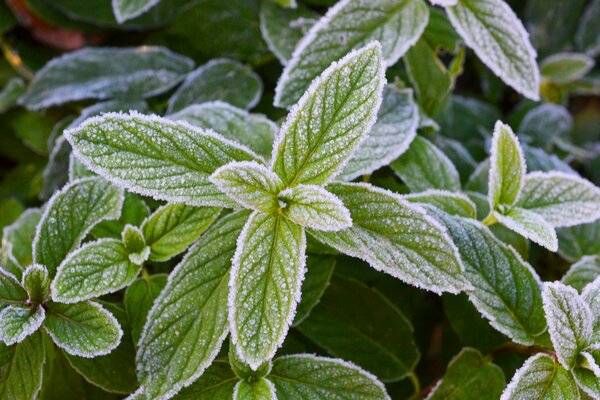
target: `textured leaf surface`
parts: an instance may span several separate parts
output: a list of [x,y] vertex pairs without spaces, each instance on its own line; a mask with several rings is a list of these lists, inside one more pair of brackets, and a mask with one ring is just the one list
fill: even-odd
[[117,22],[122,23],[126,21],[136,17],[142,14],[160,2],[162,0],[112,0],[112,5],[115,16]]
[[337,260],[333,257],[312,255],[308,255],[306,263],[307,269],[301,289],[301,300],[297,307],[296,313],[293,325],[295,326],[301,323],[309,315],[311,311],[320,301],[321,297],[328,286]]
[[7,304],[24,304],[28,299],[28,294],[25,290],[15,278],[13,275],[7,273],[0,267],[0,303]]
[[127,289],[124,296],[124,304],[127,314],[128,320],[131,325],[132,337],[134,343],[138,343],[144,326],[146,324],[147,316],[155,300],[167,283],[167,276],[163,274],[157,274],[149,276],[145,275],[133,282]]
[[229,319],[232,338],[240,358],[254,369],[272,358],[284,339],[295,314],[297,304],[300,298],[300,290],[305,271],[305,256],[306,240],[304,230],[299,226],[281,217],[254,212],[246,224],[239,238],[237,248],[232,262],[233,266],[230,283],[229,306]]
[[435,207],[450,214],[470,218],[476,218],[476,206],[469,197],[461,193],[452,192],[432,189],[419,193],[406,195],[402,198],[412,203],[427,204]]
[[235,386],[232,399],[235,400],[277,400],[275,389],[271,381],[266,378],[259,378],[259,379],[251,383],[245,380],[240,380]]
[[544,218],[537,214],[528,210],[517,207],[510,209],[505,215],[494,211],[494,216],[501,224],[551,251],[556,252],[558,249],[558,240],[554,228],[546,222]]
[[577,291],[581,292],[586,285],[594,281],[600,274],[600,256],[583,256],[580,260],[573,264],[561,279],[563,283],[574,287]]
[[424,30],[428,20],[428,8],[422,0],[375,0],[365,1],[343,0],[330,9],[310,30],[298,44],[276,87],[275,106],[290,106],[298,100],[309,86],[311,81],[327,68],[329,64],[345,55],[352,49],[357,49],[374,40],[381,42],[383,57],[387,65],[392,65],[416,42]]
[[557,229],[557,233],[559,240],[559,252],[563,258],[572,262],[576,261],[587,255],[593,255],[600,254],[600,220],[596,220],[595,222],[571,227]]
[[26,338],[23,342],[13,346],[6,346],[0,342],[0,369],[2,373],[0,376],[0,398],[20,400],[29,400],[35,398],[41,389],[42,383],[42,376],[45,359],[45,355],[43,339],[41,332],[37,332]]
[[[597,352],[600,352],[600,279],[596,278],[593,282],[587,285],[584,289],[581,296],[585,304],[589,306],[592,316],[592,326],[593,332],[591,340],[592,346],[596,348]],[[600,353],[597,357],[599,359],[596,363],[600,365]]]
[[567,83],[581,78],[587,74],[594,66],[594,59],[591,57],[583,53],[558,53],[544,59],[540,64],[540,73],[546,78],[558,83]]
[[30,304],[42,304],[48,300],[50,293],[50,280],[47,269],[40,265],[33,264],[26,268],[23,274],[22,280],[22,284],[28,293]]
[[39,223],[43,212],[37,208],[31,208],[23,212],[15,222],[8,226],[4,227],[2,237],[3,243],[8,242],[12,244],[12,253],[21,266],[26,266],[31,264],[33,251],[32,248],[32,243],[35,236],[37,224]]
[[31,308],[26,308],[10,305],[0,311],[0,321],[3,321],[0,325],[0,341],[9,346],[23,341],[28,336],[35,332],[41,325],[45,316],[45,312],[43,308],[39,306]]
[[[527,136],[532,141],[531,144],[550,150],[554,142],[558,138],[567,136],[572,131],[573,119],[570,113],[564,106],[548,103],[544,103],[527,112],[519,125],[518,134]],[[530,167],[529,170],[534,171]]]
[[230,162],[256,159],[256,155],[242,146],[229,141],[210,131],[204,131],[182,122],[175,122],[155,116],[145,116],[133,112],[128,115],[111,113],[90,119],[76,128],[64,133],[74,149],[75,154],[90,169],[106,177],[110,180],[134,192],[167,201],[182,202],[191,205],[219,206],[233,204],[209,182],[208,178],[217,168]]
[[587,394],[590,398],[594,399],[598,399],[600,396],[600,378],[596,375],[590,370],[586,368],[576,368],[573,372],[573,376],[578,385],[581,390]]
[[511,206],[515,204],[519,196],[524,183],[526,168],[525,159],[518,140],[509,126],[498,121],[495,126],[492,141],[489,176],[488,183],[489,190],[488,195],[491,209],[496,209],[501,205]]
[[231,400],[233,397],[233,391],[236,384],[239,379],[232,370],[228,362],[224,360],[216,359],[195,382],[182,390],[179,394],[174,397],[175,400],[196,400],[200,399],[223,400]]

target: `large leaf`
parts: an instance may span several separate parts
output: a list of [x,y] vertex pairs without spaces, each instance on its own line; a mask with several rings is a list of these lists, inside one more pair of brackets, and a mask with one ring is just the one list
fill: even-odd
[[305,271],[305,256],[306,240],[303,228],[278,215],[270,215],[254,212],[246,224],[239,238],[237,247],[232,263],[229,299],[229,318],[231,334],[239,357],[253,369],[271,359],[282,343],[293,320],[300,297],[300,290]]
[[522,23],[508,5],[502,0],[459,0],[456,5],[446,8],[451,23],[463,38],[468,46],[472,48],[481,60],[497,75],[506,83],[525,96],[533,100],[539,100],[539,88],[540,76],[538,67],[535,59],[536,53],[529,40],[529,36]]
[[350,228],[337,232],[309,231],[318,240],[344,253],[364,260],[374,268],[385,272],[412,285],[438,293],[445,291],[456,293],[463,289],[465,283],[461,276],[463,268],[457,249],[445,230],[437,221],[426,215],[421,207],[403,200],[400,196],[367,184],[336,184],[328,185],[329,190],[341,199],[344,204],[350,211],[353,224]]
[[167,91],[179,82],[193,67],[193,61],[162,47],[141,47],[139,48],[86,48],[52,60],[37,73],[24,96],[19,99],[19,103],[35,110],[72,101],[87,99],[107,99],[119,97],[140,98],[153,96]]
[[123,200],[123,191],[101,178],[96,177],[77,180],[55,193],[47,204],[37,229],[33,244],[33,259],[35,263],[45,266],[52,278],[55,274],[58,266],[72,250],[76,248],[94,226],[101,221],[118,218]]
[[32,248],[32,243],[35,236],[36,227],[40,220],[43,212],[37,208],[30,208],[21,214],[17,220],[10,225],[4,227],[2,236],[3,242],[9,242],[12,246],[12,253],[20,265],[24,267],[31,264],[33,251]]
[[491,209],[495,210],[502,205],[511,206],[515,204],[520,194],[523,185],[526,172],[526,167],[524,155],[517,138],[514,134],[509,126],[498,121],[495,126],[492,141],[488,187],[488,196]]
[[383,57],[387,65],[392,65],[416,42],[424,30],[428,20],[428,8],[422,0],[373,0],[368,2],[349,0],[342,0],[329,10],[311,29],[298,44],[276,87],[275,98],[275,106],[291,106],[300,98],[311,82],[315,78],[332,62],[342,57],[352,49],[357,49],[374,40],[381,41]]
[[112,5],[115,16],[117,22],[122,23],[126,21],[136,17],[142,14],[160,2],[162,0],[112,0]]
[[149,276],[143,273],[142,277],[133,282],[127,289],[125,293],[123,302],[126,310],[128,319],[131,327],[133,343],[138,343],[149,312],[155,300],[166,285],[167,281],[167,276],[163,274],[158,274]]
[[517,207],[510,209],[505,215],[498,212],[493,213],[494,217],[502,224],[513,231],[554,252],[558,251],[558,241],[555,230],[551,225],[547,223],[543,217],[531,211]]
[[26,338],[23,342],[13,346],[6,346],[0,342],[0,370],[3,372],[0,375],[0,398],[6,399],[23,400],[30,400],[36,398],[42,386],[42,377],[45,360],[45,354],[42,333],[38,331],[32,335]]
[[229,272],[238,237],[248,216],[248,212],[240,212],[229,215],[218,222],[200,238],[170,275],[167,285],[161,292],[149,314],[139,345],[137,357],[138,377],[142,386],[143,393],[149,398],[169,398],[196,380],[211,363],[217,354],[228,332],[227,307]]
[[595,256],[585,256],[571,266],[567,272],[563,276],[561,280],[564,283],[573,287],[578,291],[581,292],[586,285],[594,281],[600,274],[600,255]]
[[76,155],[90,169],[106,177],[117,184],[125,187],[134,192],[168,201],[181,202],[191,205],[219,206],[233,204],[230,200],[209,182],[208,177],[219,167],[233,161],[254,160],[258,157],[249,150],[209,131],[204,131],[181,122],[176,122],[154,116],[148,117],[133,112],[128,115],[111,113],[89,119],[79,126],[64,133],[71,144]]
[[35,306],[31,308],[27,308],[11,305],[0,311],[0,320],[2,323],[0,326],[0,341],[9,346],[22,342],[27,337],[39,329],[44,319],[45,315],[44,307],[39,306]]
[[379,44],[371,43],[365,47],[347,54],[344,58],[330,65],[312,84],[288,116],[275,143],[272,164],[273,170],[288,187],[301,183],[310,184],[323,184],[335,176],[343,167],[374,124],[381,101],[381,95],[385,79],[384,65]]

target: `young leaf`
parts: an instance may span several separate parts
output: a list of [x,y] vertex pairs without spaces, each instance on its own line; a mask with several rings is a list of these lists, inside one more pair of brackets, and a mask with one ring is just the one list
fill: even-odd
[[14,276],[6,272],[0,267],[0,305],[5,304],[25,304],[28,299],[28,294],[25,290],[16,279]]
[[368,136],[360,145],[337,179],[350,181],[361,175],[369,174],[393,161],[406,151],[416,134],[419,118],[418,108],[414,100],[410,89],[400,89],[395,85],[390,84],[385,86],[383,93],[383,99],[376,122]]
[[87,243],[67,257],[60,265],[51,286],[53,300],[62,303],[75,303],[115,292],[125,287],[135,279],[141,270],[141,266],[132,262],[127,251],[122,242],[114,239],[101,239],[95,242]]
[[319,302],[326,289],[329,285],[331,277],[333,273],[336,261],[335,257],[326,256],[308,255],[306,263],[307,269],[301,289],[301,300],[297,307],[296,314],[294,319],[293,326],[299,325],[304,319],[308,317],[311,311]]
[[381,95],[385,79],[381,47],[378,43],[374,42],[358,50],[353,51],[340,60],[331,64],[311,85],[295,107],[291,110],[274,145],[272,164],[273,171],[280,177],[286,186],[294,186],[298,184],[322,184],[327,182],[339,172],[374,124],[381,101]]
[[327,14],[316,23],[298,44],[276,87],[275,94],[275,106],[288,107],[297,102],[310,84],[327,66],[353,49],[361,48],[371,41],[379,40],[382,46],[383,62],[387,65],[393,65],[420,37],[427,24],[429,12],[425,3],[421,0],[378,0],[366,2],[360,1],[342,0],[328,10]]
[[547,78],[552,81],[558,83],[567,83],[584,77],[594,66],[594,59],[591,57],[583,53],[559,53],[545,58],[540,64],[540,71],[543,77]]
[[348,255],[364,260],[377,270],[383,271],[412,285],[438,293],[445,291],[456,293],[463,289],[465,283],[461,276],[463,268],[457,249],[443,227],[436,221],[427,215],[421,207],[403,200],[400,195],[366,184],[336,184],[328,185],[328,190],[341,199],[343,203],[350,211],[353,224],[350,228],[338,232],[310,231],[311,235],[320,241]]
[[452,24],[465,41],[468,46],[472,48],[483,63],[505,82],[526,97],[535,100],[539,100],[539,88],[540,76],[537,64],[535,60],[536,53],[529,40],[529,36],[522,23],[508,5],[503,0],[458,0],[457,5],[445,8]]
[[558,251],[558,241],[555,230],[551,225],[546,222],[544,218],[537,214],[528,210],[517,207],[513,207],[505,215],[495,211],[493,215],[502,225],[544,247],[553,252]]
[[524,156],[518,140],[509,126],[498,121],[495,126],[492,141],[489,176],[488,183],[488,197],[491,209],[494,210],[502,205],[511,206],[517,202],[523,186],[526,172],[526,166]]
[[459,191],[461,187],[459,174],[454,165],[441,150],[427,140],[421,137],[416,137],[411,144],[408,150],[399,158],[389,165],[393,170],[404,182],[412,192],[421,192],[430,189],[438,189],[451,191]]
[[122,233],[122,239],[121,241],[126,253],[128,254],[128,260],[132,263],[140,266],[149,259],[150,253],[150,247],[147,246],[142,231],[138,228],[131,225],[126,225]]
[[541,172],[535,172],[527,175],[525,179],[525,185],[518,202],[517,206],[534,212],[540,215],[551,225],[555,227],[566,227],[594,221],[600,217],[600,189],[588,181],[571,174],[556,172],[547,173]]
[[301,284],[305,273],[305,256],[306,240],[303,228],[278,215],[270,215],[254,212],[248,220],[239,238],[235,254],[232,260],[233,265],[229,284],[230,290],[228,299],[230,328],[233,342],[240,358],[254,370],[266,361],[270,360],[281,345],[293,320],[300,295]]
[[259,76],[249,68],[234,60],[224,59],[217,59],[209,62],[189,74],[183,83],[169,100],[167,113],[170,114],[179,111],[192,104],[197,104],[219,100],[240,108],[247,109],[253,108],[258,102],[262,94],[263,85]]
[[562,278],[561,281],[565,284],[575,288],[579,293],[583,290],[585,286],[594,281],[600,274],[600,255],[596,256],[585,256],[571,266]]
[[339,198],[320,186],[312,185],[301,185],[285,189],[279,193],[278,199],[282,209],[282,215],[297,224],[317,230],[330,231],[338,231],[350,227],[352,224],[350,213]]
[[249,381],[243,380],[238,381],[234,389],[232,400],[277,400],[277,396],[272,382],[266,378],[261,378],[250,383]]
[[405,195],[403,198],[411,203],[426,204],[433,206],[449,214],[475,219],[477,210],[475,205],[471,199],[465,194],[454,192],[450,192],[442,190],[431,189],[420,193]]
[[24,271],[22,279],[22,284],[28,293],[30,303],[35,304],[43,304],[48,300],[50,293],[50,280],[47,269],[43,266],[34,264],[30,266]]
[[389,399],[384,386],[375,376],[351,363],[338,359],[320,357],[308,354],[297,354],[278,358],[273,363],[273,367],[269,377],[276,389],[279,398],[286,399],[298,398],[315,399],[342,399],[351,398],[357,400],[378,400]]
[[193,61],[162,47],[145,47],[139,48],[86,48],[66,54],[50,61],[36,75],[25,94],[19,100],[19,104],[24,105],[32,111],[72,101],[87,99],[106,99],[120,97],[144,98],[154,96],[169,90],[181,80],[193,67]]
[[256,160],[257,156],[249,150],[210,131],[204,131],[183,122],[176,122],[154,116],[146,116],[133,112],[128,115],[111,113],[89,119],[78,127],[68,130],[64,134],[71,144],[76,155],[87,167],[119,185],[127,187],[131,191],[166,201],[181,202],[191,205],[223,206],[232,205],[231,201],[209,182],[208,177],[219,167],[233,161]]
[[118,218],[123,201],[123,191],[103,179],[96,177],[78,180],[66,186],[55,194],[48,202],[38,226],[33,243],[33,261],[46,267],[51,277],[55,275],[58,266],[72,250],[76,248],[94,226],[101,221]]
[[39,306],[35,306],[32,308],[25,308],[18,306],[9,305],[0,312],[0,321],[3,321],[0,325],[0,341],[9,346],[22,342],[28,336],[38,330],[45,318],[45,312],[43,307]]
[[118,220],[104,221],[95,226],[91,231],[91,235],[97,238],[107,238],[122,239],[123,231],[128,224],[136,227],[141,225],[145,218],[147,218],[150,213],[150,209],[142,198],[135,194],[126,191],[121,211],[121,214]]
[[126,289],[123,302],[127,313],[129,323],[131,324],[132,338],[134,343],[138,343],[144,326],[146,324],[147,316],[155,300],[167,283],[167,275],[162,274],[150,275],[144,274],[134,282]]
[[32,264],[32,243],[35,236],[37,226],[42,216],[42,211],[37,208],[31,208],[23,212],[15,222],[8,226],[4,227],[2,235],[3,243],[7,242],[12,244],[12,253],[20,265],[25,266]]
[[234,388],[239,379],[232,371],[228,361],[218,359],[213,362],[197,380],[189,386],[183,389],[179,393],[174,399],[179,400],[196,400],[200,399],[223,400],[232,400]]
[[251,381],[262,378],[269,374],[272,368],[272,364],[271,360],[268,361],[262,364],[254,371],[250,366],[240,359],[238,355],[234,345],[230,341],[228,356],[229,363],[231,368],[236,375],[242,380]]
[[112,6],[115,17],[118,23],[122,23],[126,21],[134,18],[141,15],[160,2],[162,0],[112,0]]
[[146,243],[150,248],[150,252],[149,259],[153,261],[165,261],[186,250],[191,244],[197,240],[204,231],[216,220],[219,215],[221,210],[219,208],[201,207],[194,207],[179,203],[164,205],[158,209],[142,223],[141,230]]
[[2,373],[0,376],[0,398],[6,399],[23,400],[36,399],[42,386],[42,379],[45,360],[45,353],[42,333],[38,331],[29,336],[22,342],[12,346],[6,346],[0,342],[0,369]]
[[114,316],[97,303],[87,301],[74,304],[63,304],[52,302],[45,303],[46,317],[44,321],[44,328],[56,345],[72,355],[89,358],[107,354],[119,345],[123,332]]
[[228,215],[211,227],[188,252],[169,277],[167,285],[161,292],[149,314],[138,347],[137,360],[137,370],[143,393],[149,398],[169,398],[175,395],[179,390],[195,381],[211,363],[216,356],[228,332],[227,311],[227,302],[229,274],[231,259],[235,251],[237,239],[250,213],[244,211]]
[[233,162],[219,168],[211,175],[210,180],[217,188],[241,205],[247,208],[268,213],[274,212],[279,206],[277,195],[283,188],[283,183],[279,177],[261,164],[254,162]]

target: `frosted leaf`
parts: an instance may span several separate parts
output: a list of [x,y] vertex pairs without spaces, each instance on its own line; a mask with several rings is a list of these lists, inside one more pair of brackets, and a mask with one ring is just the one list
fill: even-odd
[[234,143],[211,131],[205,131],[183,122],[176,122],[155,116],[146,116],[133,112],[129,114],[110,113],[89,119],[78,127],[64,132],[73,147],[74,153],[88,168],[130,191],[162,200],[185,203],[191,205],[224,206],[235,204],[209,182],[208,177],[219,167],[233,161],[258,160],[258,156],[244,147]]
[[246,380],[239,380],[234,388],[232,400],[277,400],[275,388],[270,380],[266,378],[261,378],[251,383]]
[[534,400],[551,399],[562,400],[579,399],[579,394],[578,389],[570,373],[564,369],[561,365],[548,355],[543,353],[539,353],[528,359],[521,368],[517,370],[512,379],[502,394],[500,400]]
[[132,263],[140,266],[149,259],[150,253],[150,247],[146,245],[146,243],[143,234],[139,228],[138,228],[129,224],[124,227],[122,234],[122,238],[121,242],[128,256],[128,260]]
[[600,218],[600,189],[588,181],[575,175],[558,172],[534,172],[527,175],[525,179],[525,184],[519,200],[517,206],[530,210],[540,215],[551,225],[555,227],[571,226],[591,222]]
[[285,338],[295,315],[296,307],[300,299],[300,291],[305,272],[305,258],[306,240],[303,228],[277,215],[269,215],[253,212],[239,237],[235,254],[232,262],[233,266],[229,283],[230,291],[228,300],[231,337],[236,347],[239,358],[255,370],[262,364],[273,357]]
[[536,60],[536,52],[530,43],[529,36],[522,23],[508,5],[503,0],[458,0],[457,5],[446,8],[447,14],[453,26],[465,41],[466,45],[473,49],[482,62],[506,83],[531,100],[539,100],[539,91],[540,75]]
[[339,198],[320,186],[310,185],[299,185],[294,187],[286,189],[280,192],[278,197],[279,203],[282,208],[282,215],[299,225],[317,230],[330,231],[338,231],[350,227],[352,224],[350,213]]
[[561,280],[564,284],[569,285],[573,287],[580,292],[582,291],[585,286],[592,282],[598,277],[600,276],[600,255],[595,256],[585,256],[571,266],[567,272],[563,276]]
[[310,30],[298,44],[276,87],[274,105],[281,107],[288,107],[297,102],[313,80],[333,62],[341,58],[351,50],[360,48],[375,40],[381,42],[383,59],[381,64],[392,65],[419,39],[427,24],[429,12],[423,0],[370,0],[366,1],[342,0],[335,4]]
[[376,122],[368,136],[360,145],[338,178],[340,180],[352,180],[361,175],[369,174],[393,161],[406,151],[415,137],[419,120],[418,108],[413,98],[412,89],[400,89],[395,85],[390,84],[385,86],[383,93],[383,99]]
[[12,77],[7,81],[5,85],[0,92],[0,113],[4,113],[16,105],[18,98],[25,92],[26,88],[25,82],[21,78],[17,77]]
[[353,226],[339,232],[309,231],[315,238],[343,253],[364,260],[377,270],[385,272],[409,284],[438,293],[445,292],[458,293],[466,287],[462,275],[463,267],[457,249],[443,227],[436,221],[425,213],[424,209],[417,205],[409,203],[394,193],[366,184],[335,183],[328,186],[328,190],[340,198],[344,205],[350,210]]
[[547,329],[542,306],[540,279],[532,267],[522,259],[514,249],[498,240],[489,229],[479,222],[459,217],[454,217],[437,210],[434,215],[446,226],[451,237],[458,248],[465,267],[464,277],[472,284],[472,289],[466,291],[471,302],[495,329],[511,338],[514,342],[526,345],[533,344],[536,337]]
[[299,325],[303,320],[307,318],[314,307],[319,303],[322,296],[329,285],[331,277],[333,273],[337,258],[329,256],[308,255],[306,263],[306,271],[301,290],[301,300],[297,307],[295,317],[293,322],[293,326]]
[[552,343],[558,359],[565,368],[571,369],[574,365],[580,352],[588,346],[592,335],[592,329],[593,317],[589,307],[578,294],[576,290],[559,282],[545,283],[542,292],[544,310],[548,323],[548,329]]
[[167,117],[174,120],[182,120],[187,122],[202,129],[211,129],[229,139],[240,143],[250,148],[260,154],[270,156],[272,149],[273,141],[279,129],[277,125],[261,114],[251,114],[244,110],[220,101],[215,101],[206,103],[191,105]]
[[115,292],[125,287],[133,281],[141,270],[141,266],[130,261],[129,254],[121,241],[113,239],[101,239],[95,242],[87,243],[68,256],[60,265],[51,286],[53,300],[62,303],[75,303]]
[[259,102],[263,89],[263,85],[259,76],[248,67],[235,60],[225,59],[214,59],[190,73],[183,83],[169,100],[167,112],[169,114],[179,111],[190,105],[219,100],[240,108],[247,109],[253,108]]
[[231,400],[233,396],[233,390],[238,381],[238,377],[235,375],[227,361],[222,359],[216,359],[194,383],[184,389],[173,399],[180,400],[198,400],[201,396],[207,399],[216,400]]
[[592,317],[592,330],[593,332],[591,340],[593,346],[600,350],[600,278],[597,277],[593,282],[589,284],[584,288],[581,296],[584,302],[589,306]]
[[[568,137],[573,127],[573,118],[567,109],[560,105],[548,103],[544,103],[527,112],[519,125],[518,131],[519,135],[526,135],[532,142],[531,144],[550,150],[557,138],[564,137]],[[535,169],[529,167],[529,170],[534,171]]]
[[126,21],[134,18],[141,15],[160,2],[162,0],[112,0],[112,4],[113,12],[118,23],[122,23]]
[[494,217],[503,225],[513,231],[553,252],[558,251],[558,241],[555,230],[551,225],[547,223],[543,217],[533,212],[515,206],[504,214],[497,212],[493,212]]
[[579,387],[586,394],[591,398],[595,400],[600,399],[600,377],[594,374],[594,372],[589,369],[585,368],[576,368],[573,372],[573,376]]
[[429,1],[431,4],[440,6],[444,7],[448,7],[456,5],[458,0],[429,0]]
[[20,265],[25,266],[32,263],[32,243],[35,235],[36,229],[42,215],[42,211],[38,208],[31,208],[23,212],[15,222],[3,228],[2,239],[3,244],[7,242],[12,244],[12,253]]
[[155,274],[151,275],[144,275],[136,280],[126,289],[123,302],[131,326],[133,343],[138,343],[149,312],[155,300],[158,296],[161,290],[166,286],[167,280],[167,275],[163,274]]
[[571,262],[574,262],[587,255],[600,255],[600,219],[594,222],[570,227],[557,229],[557,234],[559,238],[559,252],[562,257]]
[[595,63],[593,58],[583,53],[558,53],[545,58],[545,59],[540,62],[540,71],[543,77],[560,84],[574,81],[584,77],[594,66]]
[[46,302],[50,295],[50,278],[47,269],[43,266],[35,264],[27,267],[23,274],[22,281],[22,285],[28,293],[30,304],[42,304]]
[[278,193],[283,189],[283,184],[280,178],[274,173],[264,166],[255,162],[233,162],[219,168],[211,175],[210,180],[217,188],[241,205],[248,208],[269,213],[275,211],[279,206],[277,198]]
[[318,78],[314,80],[306,92],[290,112],[275,142],[272,163],[273,170],[282,180],[286,186],[293,186],[300,183],[311,184],[323,184],[337,175],[351,157],[359,144],[366,136],[375,122],[378,109],[381,103],[381,95],[385,81],[385,73],[380,44],[374,42],[358,50],[353,51],[340,60],[331,64]]
[[4,399],[25,400],[36,399],[42,386],[42,379],[45,361],[45,353],[42,333],[38,331],[29,336],[22,342],[12,346],[6,346],[0,342],[0,370],[2,370],[2,379],[0,379],[0,398]]
[[35,306],[31,308],[26,308],[19,306],[10,305],[0,311],[0,341],[9,346],[22,342],[28,336],[34,333],[41,325],[45,316],[44,308],[40,306]]
[[20,304],[24,305],[28,299],[28,294],[13,275],[0,268],[0,306],[7,304]]
[[33,243],[33,261],[46,267],[51,277],[55,275],[58,266],[72,250],[76,248],[94,226],[101,221],[118,218],[123,201],[123,191],[103,179],[97,177],[93,178],[86,178],[73,182],[54,194],[47,204],[38,226]]
[[391,163],[390,166],[409,188],[411,192],[421,192],[430,189],[438,189],[452,191],[459,191],[461,187],[459,174],[452,162],[440,149],[427,140],[421,137],[415,137],[407,151],[396,160]]
[[73,101],[88,99],[106,99],[119,97],[142,98],[154,96],[169,90],[183,79],[185,75],[192,69],[194,64],[192,60],[162,47],[143,46],[128,48],[84,48],[53,59],[37,72],[27,91],[19,100],[19,104],[24,105],[31,110],[36,110]]
[[44,321],[44,328],[55,344],[69,354],[87,358],[108,354],[119,345],[123,333],[115,317],[97,303],[88,301],[74,304],[64,304],[49,302],[45,304],[46,312],[46,317]]
[[597,1],[593,1],[588,4],[579,21],[578,28],[575,37],[575,43],[577,44],[577,48],[584,50],[590,56],[595,57],[600,54],[600,28],[597,23],[598,18],[600,18],[600,3]]
[[262,364],[254,371],[250,366],[240,359],[234,346],[230,341],[229,345],[228,358],[230,366],[235,375],[242,380],[250,381],[265,377],[270,373],[272,366],[271,359]]
[[73,153],[71,153],[69,159],[68,181],[72,182],[78,179],[89,177],[96,176],[96,174],[88,169],[84,164],[75,157]]
[[384,385],[372,374],[349,362],[338,359],[321,357],[310,354],[294,354],[296,355],[285,356],[275,359],[269,379],[274,383],[279,398],[286,399],[298,398],[309,399],[323,399],[340,400],[344,399],[365,400],[389,400],[390,398],[386,392]]
[[144,220],[141,227],[146,244],[150,247],[150,254],[149,259],[153,261],[165,261],[186,250],[191,244],[197,240],[204,231],[216,220],[220,213],[221,209],[210,207],[196,207],[190,206],[180,203],[171,203],[163,206],[157,209],[154,213]]
[[426,204],[433,206],[449,214],[475,219],[476,217],[476,206],[468,196],[462,193],[455,192],[451,192],[443,190],[430,189],[420,193],[406,195],[402,197],[411,203]]
[[0,272],[5,272],[13,276],[17,281],[21,277],[23,272],[23,268],[15,258],[12,253],[12,243],[8,242],[4,242],[4,244],[0,248]]
[[523,186],[526,169],[525,159],[517,137],[514,134],[509,126],[498,121],[495,125],[492,142],[488,183],[488,197],[491,209],[496,210],[500,205],[511,206],[517,202]]
[[228,284],[232,257],[235,251],[237,239],[249,214],[245,211],[227,215],[208,230],[186,254],[170,275],[166,287],[161,291],[150,312],[140,340],[136,360],[138,377],[147,398],[159,398],[168,399],[197,379],[214,360],[228,332],[227,307]]

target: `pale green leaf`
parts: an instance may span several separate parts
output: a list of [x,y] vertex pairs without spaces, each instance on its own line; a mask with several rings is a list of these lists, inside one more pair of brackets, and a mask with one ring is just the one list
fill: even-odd
[[565,284],[572,286],[580,293],[586,285],[594,281],[600,274],[600,255],[596,256],[585,256],[571,266],[562,278],[561,281]]
[[121,242],[128,257],[127,257],[130,262],[136,265],[140,266],[149,259],[150,253],[150,248],[146,243],[144,236],[140,228],[130,225],[126,225],[122,233]]
[[25,304],[28,299],[28,294],[25,290],[20,284],[14,276],[8,273],[0,267],[0,304]]
[[332,63],[354,49],[361,48],[371,41],[378,40],[382,47],[383,62],[387,65],[392,65],[419,39],[427,24],[429,12],[425,3],[421,0],[372,0],[366,1],[342,0],[330,9],[310,30],[298,44],[276,87],[275,96],[275,105],[287,107],[297,102],[314,79]]
[[301,289],[301,300],[297,307],[296,313],[293,324],[294,326],[298,325],[309,316],[311,311],[319,302],[329,284],[336,262],[336,258],[327,256],[308,255],[306,263],[306,272]]
[[160,2],[162,0],[112,0],[112,6],[115,17],[118,23],[122,23],[126,21],[134,18],[141,15]]
[[235,386],[239,379],[232,371],[227,361],[217,359],[212,363],[196,381],[189,386],[183,389],[172,399],[177,400],[231,400],[233,396],[233,391]]
[[477,210],[476,206],[473,202],[467,195],[460,193],[434,189],[430,189],[419,193],[406,195],[402,198],[412,203],[427,204],[440,209],[452,215],[455,215],[475,219]]
[[518,207],[514,207],[504,214],[496,211],[492,214],[500,223],[513,231],[553,252],[558,251],[558,241],[555,230],[551,225],[547,223],[543,217],[531,211]]
[[210,131],[204,131],[183,122],[176,122],[154,116],[146,116],[133,112],[127,115],[110,113],[89,119],[79,126],[64,133],[71,144],[76,155],[87,167],[130,191],[168,201],[181,202],[191,205],[220,206],[233,204],[230,200],[208,181],[208,177],[219,167],[233,161],[256,160],[257,156],[249,150]]
[[29,302],[32,304],[42,304],[46,302],[50,295],[50,280],[48,272],[44,266],[33,264],[26,268],[23,274],[22,280],[22,284],[28,293],[29,297]]
[[3,372],[0,375],[0,398],[15,400],[29,400],[37,398],[42,385],[42,379],[45,360],[45,353],[42,333],[38,331],[26,338],[23,342],[13,346],[6,346],[0,342],[0,370]]
[[540,71],[543,77],[557,83],[568,83],[584,77],[594,66],[594,59],[591,57],[583,53],[558,53],[545,58],[540,64]]
[[559,252],[562,257],[569,261],[574,262],[585,256],[600,254],[600,219],[594,222],[575,226],[557,229],[557,233],[559,240]]
[[26,266],[32,263],[32,244],[36,231],[36,227],[40,220],[43,212],[37,208],[31,208],[23,212],[15,222],[8,226],[4,227],[2,237],[3,243],[9,242],[12,246],[12,253],[20,265]]
[[384,64],[381,53],[381,46],[375,42],[348,54],[340,60],[332,64],[316,79],[312,83],[297,105],[292,109],[283,125],[275,143],[272,164],[273,171],[280,177],[286,186],[294,186],[298,184],[322,184],[327,182],[340,172],[359,144],[366,136],[375,122],[381,99],[385,78]]
[[123,301],[132,330],[132,338],[134,343],[138,343],[149,312],[155,300],[166,285],[167,281],[167,276],[163,274],[158,274],[149,276],[144,274],[130,285],[125,292]]
[[600,377],[595,374],[590,369],[584,368],[575,368],[573,371],[573,377],[580,389],[592,399],[600,399]]
[[270,380],[266,378],[261,378],[252,382],[244,380],[240,380],[236,385],[233,392],[232,400],[277,400],[278,398],[275,391],[275,388]]
[[47,204],[37,229],[33,244],[33,261],[46,267],[51,277],[55,275],[58,266],[72,250],[76,248],[94,226],[101,221],[118,218],[123,200],[123,191],[101,178],[96,177],[92,178],[86,178],[73,182],[54,194]]
[[282,343],[293,320],[297,304],[300,299],[300,290],[305,271],[305,256],[306,240],[303,228],[278,215],[269,215],[253,212],[240,235],[233,261],[233,266],[229,285],[231,289],[228,297],[230,327],[232,338],[240,358],[254,369],[272,358]]
[[9,346],[22,342],[28,336],[34,333],[41,325],[45,317],[45,312],[43,307],[39,306],[34,306],[30,308],[26,308],[18,306],[10,305],[0,311],[0,321],[3,321],[0,325],[0,341]]
[[595,348],[600,351],[600,278],[596,278],[593,282],[587,285],[583,290],[581,296],[584,302],[589,306],[592,316],[592,331],[593,329],[592,337],[590,341]]

